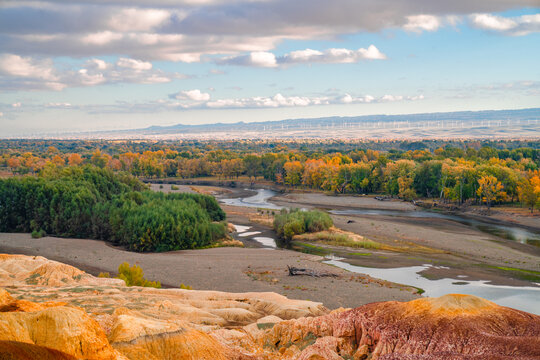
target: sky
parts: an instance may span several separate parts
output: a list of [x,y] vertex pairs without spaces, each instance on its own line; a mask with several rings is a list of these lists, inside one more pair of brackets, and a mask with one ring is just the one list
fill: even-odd
[[247,122],[331,116],[355,116],[373,114],[396,114],[540,107],[540,0],[170,0],[57,0],[45,1],[1,0],[0,5],[0,137],[101,130],[142,128],[157,125]]

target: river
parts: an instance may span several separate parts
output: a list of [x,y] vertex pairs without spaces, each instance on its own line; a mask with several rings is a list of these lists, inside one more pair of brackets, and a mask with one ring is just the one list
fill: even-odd
[[[348,263],[341,258],[330,258],[324,263],[342,268],[352,272],[366,274],[376,278],[421,288],[425,291],[425,295],[434,297],[452,293],[470,294],[484,298],[504,306],[508,306],[533,313],[540,314],[540,284],[530,283],[534,286],[517,286],[495,285],[485,280],[467,280],[467,275],[459,275],[454,278],[430,279],[422,276],[422,272],[434,266],[428,264],[419,266],[388,268],[377,268],[356,266]],[[540,245],[540,234],[515,226],[500,225],[459,216],[423,210],[411,211],[405,211],[358,209],[350,209],[348,210],[330,210],[330,213],[338,215],[356,215],[402,217],[427,218],[435,218],[453,221],[496,236],[525,243]],[[219,199],[223,203],[234,206],[252,207],[277,210],[283,208],[268,201],[277,193],[266,189],[257,189],[255,195],[242,198]],[[275,243],[272,238],[255,239],[266,247],[275,247]],[[236,228],[245,236],[249,227]]]

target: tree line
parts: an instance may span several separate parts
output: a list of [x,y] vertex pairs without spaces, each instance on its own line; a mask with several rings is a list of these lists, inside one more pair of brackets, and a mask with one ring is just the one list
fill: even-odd
[[131,175],[89,165],[65,167],[50,167],[45,169],[37,176],[12,177],[0,180],[0,232],[28,232],[37,231],[57,236],[66,237],[101,239],[124,246],[133,251],[162,251],[197,248],[208,246],[225,235],[225,226],[221,221],[225,219],[225,214],[213,197],[199,194],[163,194],[149,191],[143,183]]
[[[350,143],[295,143],[294,147],[287,143],[251,143],[232,142],[220,149],[213,143],[180,146],[167,143],[149,144],[136,146],[146,150],[139,152],[132,151],[107,153],[98,148],[80,153],[63,153],[52,145],[35,153],[4,152],[0,158],[0,164],[17,173],[34,173],[49,167],[76,166],[88,164],[117,171],[124,171],[143,178],[161,178],[165,177],[186,178],[214,177],[218,179],[236,179],[242,176],[252,180],[263,179],[294,188],[307,188],[338,193],[365,194],[385,194],[409,200],[420,198],[435,198],[441,201],[461,204],[466,202],[483,203],[489,206],[495,203],[512,203],[519,201],[533,210],[540,205],[540,150],[536,147],[497,148],[472,142],[450,143],[432,150],[428,147],[429,142],[405,142],[387,151],[356,148],[351,149]],[[247,151],[256,147],[259,151]]]

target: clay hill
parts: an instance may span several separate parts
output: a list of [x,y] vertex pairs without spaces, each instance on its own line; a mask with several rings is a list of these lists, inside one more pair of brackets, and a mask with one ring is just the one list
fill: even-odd
[[448,295],[438,298],[424,298],[408,302],[384,302],[368,304],[351,310],[343,309],[329,311],[320,303],[288,299],[275,293],[229,293],[206,291],[128,287],[120,280],[94,277],[70,266],[43,258],[18,255],[0,255],[0,359],[240,359],[386,359],[430,359],[540,359],[540,316],[500,306],[480,298],[463,295]]

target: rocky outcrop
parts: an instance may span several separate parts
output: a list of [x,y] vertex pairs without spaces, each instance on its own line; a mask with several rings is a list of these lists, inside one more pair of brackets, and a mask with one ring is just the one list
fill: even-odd
[[270,332],[260,337],[260,341],[273,344],[279,352],[292,346],[304,350],[296,353],[297,359],[311,359],[317,354],[326,353],[325,358],[330,359],[349,356],[354,359],[498,359],[531,359],[540,357],[540,317],[527,313],[498,305],[475,296],[452,294],[436,298],[425,298],[404,303],[398,302],[385,302],[368,304],[352,310],[315,318],[307,318],[282,322],[275,325]]
[[2,286],[41,285],[53,287],[79,284],[80,285],[124,285],[123,280],[117,279],[97,278],[78,269],[72,266],[58,262],[50,260],[40,256],[10,255],[4,254],[0,254],[0,283]]
[[74,307],[56,306],[41,310],[28,312],[6,312],[0,313],[0,340],[30,344],[57,350],[77,358],[111,360],[124,358],[111,347],[103,330],[95,320],[82,310]]
[[[540,359],[540,317],[510,308],[502,307],[483,299],[466,295],[449,295],[438,298],[424,298],[404,303],[392,301],[368,304],[355,309],[340,309],[330,312],[319,303],[289,299],[274,293],[227,293],[212,291],[126,287],[123,282],[94,277],[70,266],[38,257],[0,255],[0,285],[10,284],[8,290],[0,289],[0,359],[149,359],[230,359],[234,360],[311,359],[367,359],[404,360]],[[28,282],[30,274],[39,274],[39,280]]]
[[44,347],[21,342],[9,341],[0,341],[0,359],[5,360],[33,360],[37,359],[44,360],[76,360],[77,358],[59,351]]
[[[230,335],[241,331],[232,329],[248,325],[268,316],[275,320],[292,319],[304,316],[320,316],[329,312],[322,304],[309,301],[291,300],[276,293],[226,293],[214,291],[128,287],[120,280],[94,277],[70,266],[40,257],[16,255],[0,255],[0,286],[9,286],[9,292],[0,288],[0,341],[9,341],[11,355],[40,350],[44,354],[53,353],[55,349],[75,358],[96,359],[253,359],[253,354],[261,351],[246,332],[242,343]],[[224,337],[214,336],[219,331],[226,333]]]

